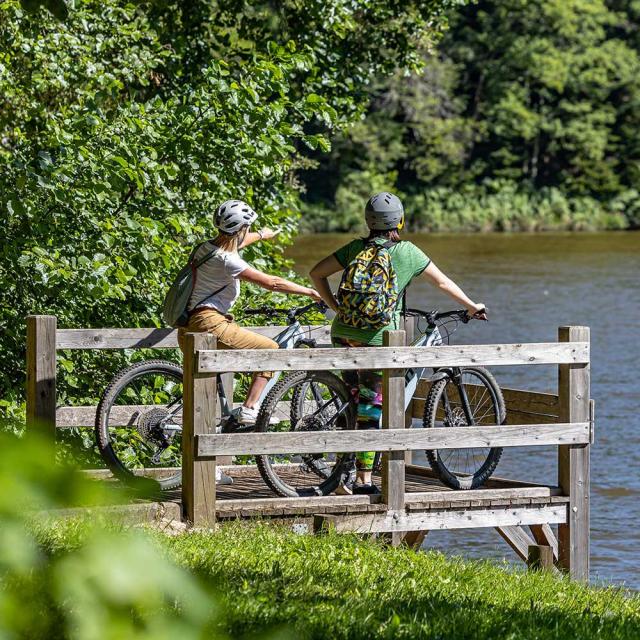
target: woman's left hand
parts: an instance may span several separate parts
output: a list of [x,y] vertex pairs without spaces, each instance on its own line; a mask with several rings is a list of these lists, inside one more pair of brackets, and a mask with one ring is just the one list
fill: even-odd
[[273,230],[268,228],[264,228],[260,230],[261,237],[262,236],[261,240],[269,240],[275,237],[281,231],[277,230]]

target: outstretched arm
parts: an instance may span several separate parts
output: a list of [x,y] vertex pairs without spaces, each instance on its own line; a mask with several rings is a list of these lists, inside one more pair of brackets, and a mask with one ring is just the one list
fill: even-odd
[[338,311],[338,305],[328,282],[328,277],[333,274],[343,270],[343,268],[334,255],[330,255],[314,266],[310,272],[310,276],[317,290],[324,301],[333,311]]
[[322,299],[319,293],[315,290],[311,288],[299,285],[278,276],[269,275],[252,268],[248,268],[241,272],[238,277],[242,280],[255,284],[267,290],[285,293],[309,296],[316,301],[320,301]]
[[464,306],[472,317],[479,319],[486,320],[487,318],[485,305],[482,303],[476,303],[472,301],[456,283],[447,276],[431,262],[423,273],[428,281],[446,294],[454,300]]
[[279,232],[266,228],[256,232],[247,232],[244,239],[238,248],[240,249],[244,248],[256,242],[263,240],[269,240],[275,237]]

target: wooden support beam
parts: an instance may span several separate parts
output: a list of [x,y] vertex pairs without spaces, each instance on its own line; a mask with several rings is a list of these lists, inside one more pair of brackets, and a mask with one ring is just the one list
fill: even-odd
[[500,535],[522,560],[527,561],[529,547],[535,544],[534,539],[530,537],[523,527],[515,525],[517,526],[512,526],[496,527],[496,530]]
[[391,368],[477,366],[539,364],[583,364],[589,362],[589,342],[573,342],[568,344],[556,343],[490,344],[426,347],[359,347],[348,349],[323,348],[310,350],[301,349],[266,351],[257,355],[255,350],[233,350],[203,351],[198,354],[198,373],[243,372],[261,371],[265,368],[282,371],[380,369]]
[[423,530],[419,530],[417,531],[410,531],[404,534],[402,542],[403,545],[416,550],[420,549],[429,531]]
[[551,546],[533,544],[529,546],[526,560],[529,570],[537,571],[544,570],[550,571],[554,569],[554,563],[553,550]]
[[535,541],[537,545],[547,546],[552,548],[554,560],[558,561],[558,541],[550,525],[546,524],[540,525],[530,525],[530,529]]
[[37,315],[27,316],[26,363],[26,418],[27,432],[39,433],[55,443],[56,415],[56,338],[57,320],[56,316]]
[[[569,518],[566,524],[561,524],[558,530],[559,548],[559,566],[577,580],[588,581],[589,575],[590,481],[590,445],[587,443],[579,445],[564,445],[559,447],[558,458],[558,482],[565,494],[570,496]],[[564,364],[560,365],[558,386],[559,406],[559,417],[562,422],[582,422],[590,420],[590,368],[588,363]],[[559,343],[572,343],[577,341],[588,344],[590,336],[589,327],[559,327]]]
[[327,514],[319,517],[329,520],[333,529],[337,532],[370,533],[397,532],[406,532],[420,530],[439,530],[450,529],[518,526],[539,523],[553,523],[566,522],[567,516],[566,504],[558,505],[541,506],[444,510],[433,510],[428,512],[406,513],[390,512],[386,514],[332,515]]
[[213,526],[215,522],[215,508],[216,490],[215,486],[216,464],[215,457],[205,461],[196,459],[195,436],[210,433],[215,429],[217,404],[216,381],[215,376],[202,376],[195,373],[196,352],[201,349],[215,349],[217,339],[209,333],[190,333],[185,336],[183,387],[182,478],[182,500],[184,519],[195,526]]
[[[391,511],[400,511],[404,509],[405,487],[405,448],[383,453],[382,476],[382,489],[383,501]],[[403,430],[405,425],[404,399],[405,375],[404,369],[386,369],[383,373],[383,416],[382,423],[383,429]],[[405,345],[405,331],[384,331],[384,347],[395,347]],[[391,542],[392,546],[398,546],[402,540],[402,534],[391,533]]]
[[267,455],[277,453],[295,453],[301,451],[312,453],[375,450],[386,451],[432,449],[452,449],[470,447],[538,446],[589,442],[589,422],[569,424],[514,425],[469,427],[441,427],[429,429],[395,429],[355,431],[268,432],[262,433],[197,435],[197,455],[199,459],[220,455]]

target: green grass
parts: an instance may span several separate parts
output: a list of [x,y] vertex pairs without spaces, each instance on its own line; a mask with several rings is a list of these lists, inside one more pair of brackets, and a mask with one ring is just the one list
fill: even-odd
[[[226,624],[232,637],[275,629],[288,629],[294,638],[481,638],[510,639],[585,638],[637,640],[640,636],[640,598],[616,589],[591,588],[549,575],[510,571],[493,563],[452,559],[435,552],[417,553],[343,535],[301,536],[272,525],[249,525],[238,523],[223,526],[215,533],[195,532],[172,537],[150,531],[150,535],[173,560],[216,587],[226,607]],[[39,531],[40,542],[52,554],[61,554],[82,543],[82,526],[72,523]]]

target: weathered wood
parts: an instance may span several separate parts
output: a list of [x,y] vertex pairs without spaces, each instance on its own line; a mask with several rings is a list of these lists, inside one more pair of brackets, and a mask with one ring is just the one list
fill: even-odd
[[185,348],[183,394],[184,399],[183,410],[182,461],[182,503],[185,520],[196,526],[213,526],[215,519],[215,506],[216,490],[215,486],[216,464],[215,457],[206,461],[196,459],[194,437],[209,433],[215,429],[217,401],[216,378],[195,375],[195,355],[197,350],[215,348],[217,338],[207,333],[194,333],[185,335]]
[[55,348],[57,320],[55,316],[34,315],[27,317],[26,362],[26,417],[27,433],[32,432],[41,434],[51,441],[55,441],[56,383],[56,355]]
[[423,530],[417,531],[410,531],[404,534],[402,541],[403,545],[416,550],[420,549],[429,531]]
[[261,351],[251,350],[235,350],[203,351],[198,354],[198,373],[258,371],[268,368],[272,370],[344,370],[425,367],[468,366],[480,365],[487,366],[502,365],[586,363],[589,359],[589,342],[574,342],[565,344],[553,343],[542,343],[483,345],[464,345],[428,347],[359,347],[350,349],[278,350]]
[[[554,394],[535,392],[517,389],[501,388],[507,411],[507,423],[520,424],[553,423],[558,422],[558,413],[559,409],[558,396]],[[419,419],[423,418],[426,401],[426,397],[431,386],[431,381],[423,379],[418,384],[411,407],[411,417]],[[468,384],[467,387],[475,387],[479,385]]]
[[528,551],[526,560],[529,570],[537,571],[544,570],[553,570],[554,566],[553,550],[550,546],[533,544],[528,547]]
[[[569,520],[558,529],[559,548],[559,567],[568,571],[573,578],[587,582],[589,578],[590,476],[590,445],[586,443],[580,446],[560,446],[558,454],[558,483],[570,498]],[[564,422],[589,421],[590,379],[590,370],[588,362],[580,364],[564,364],[559,367],[559,419]],[[576,341],[589,342],[589,327],[559,327],[559,343],[570,343]]]
[[[65,428],[89,426],[94,427],[95,421],[97,406],[82,406],[72,407],[66,406],[56,408],[56,424],[57,428]],[[140,412],[149,410],[152,406],[155,408],[161,408],[166,405],[114,405],[110,411],[109,422],[110,426],[127,426],[132,424]],[[290,414],[290,402],[283,401],[278,404],[276,410],[277,414],[287,416]],[[182,411],[180,410],[175,414],[177,418],[182,418]],[[235,402],[232,407],[240,406],[241,403]]]
[[509,545],[522,560],[526,561],[529,547],[535,543],[534,541],[523,528],[522,526],[505,526],[501,527],[496,527],[496,530],[499,534]]
[[[382,423],[383,429],[388,430],[394,429],[401,432],[405,426],[405,419],[404,400],[405,374],[404,369],[384,369],[383,374],[383,414]],[[383,501],[389,509],[396,511],[404,509],[405,483],[405,449],[400,449],[383,453],[382,470],[382,489]],[[405,345],[405,331],[384,331],[384,347],[396,347]],[[394,533],[391,536],[391,544],[396,547],[402,542],[402,535]]]
[[520,526],[538,523],[558,523],[565,522],[567,518],[567,506],[558,505],[556,506],[537,506],[508,508],[430,511],[417,513],[389,512],[385,514],[367,514],[348,516],[322,516],[325,520],[329,520],[335,532],[371,533],[394,532],[404,532],[420,530],[432,530],[493,527]]
[[452,503],[477,500],[488,501],[504,500],[508,504],[515,499],[524,498],[545,500],[557,494],[557,488],[544,486],[530,487],[502,489],[477,489],[458,491],[449,490],[405,493],[405,504],[409,508],[433,502],[446,501]]
[[552,548],[554,560],[558,560],[558,541],[550,525],[546,524],[540,525],[530,525],[530,529],[535,541],[539,545],[548,546]]
[[279,453],[315,453],[371,450],[376,451],[386,451],[430,449],[447,449],[481,447],[540,446],[564,444],[587,443],[589,438],[589,422],[567,424],[511,425],[497,426],[436,428],[430,429],[395,429],[359,431],[270,432],[266,433],[197,435],[197,455],[199,459],[220,455],[265,455]]
[[[178,348],[177,330],[165,328],[99,328],[97,329],[62,329],[57,332],[56,349],[113,349],[136,348]],[[305,332],[312,331],[311,335],[320,343],[330,344],[330,327],[322,325],[306,325],[302,327]],[[247,327],[252,331],[272,338],[282,332],[286,327],[282,326],[267,326],[265,327]]]

